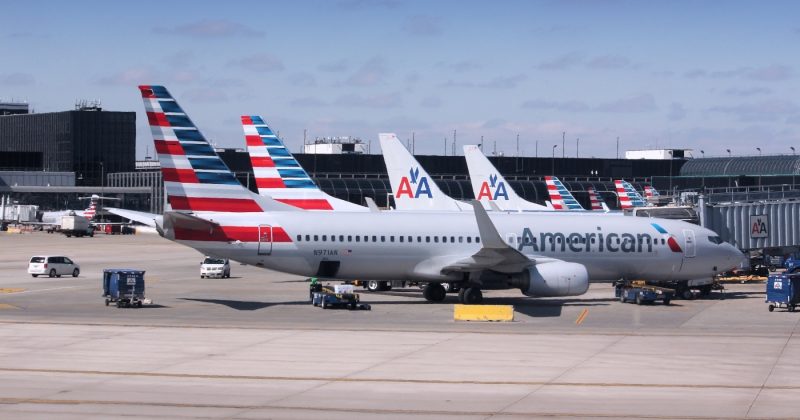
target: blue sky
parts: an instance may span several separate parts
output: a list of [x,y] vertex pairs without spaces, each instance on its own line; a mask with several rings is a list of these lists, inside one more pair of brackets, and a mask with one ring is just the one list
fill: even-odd
[[71,109],[77,99],[99,99],[107,110],[137,111],[137,155],[141,158],[152,144],[137,84],[165,84],[203,132],[220,147],[244,147],[239,115],[260,113],[296,152],[302,147],[303,136],[357,136],[372,141],[372,152],[378,152],[377,132],[396,132],[402,140],[415,135],[417,154],[441,154],[456,129],[458,145],[479,143],[482,135],[486,148],[514,156],[519,133],[521,154],[532,155],[550,156],[555,143],[560,156],[562,132],[566,132],[566,156],[576,156],[576,139],[580,138],[580,156],[614,157],[617,136],[622,150],[655,147],[686,147],[705,151],[705,156],[735,154],[790,153],[790,146],[800,147],[800,2],[672,1],[431,1],[359,0],[297,1],[162,2],[36,1],[6,3],[0,14],[0,99],[26,99],[38,113]]

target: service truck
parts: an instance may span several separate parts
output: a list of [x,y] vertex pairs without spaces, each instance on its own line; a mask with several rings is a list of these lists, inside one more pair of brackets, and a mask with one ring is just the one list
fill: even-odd
[[90,236],[94,236],[94,229],[89,220],[82,216],[72,215],[66,215],[62,216],[59,231],[68,237],[77,236],[75,237]]

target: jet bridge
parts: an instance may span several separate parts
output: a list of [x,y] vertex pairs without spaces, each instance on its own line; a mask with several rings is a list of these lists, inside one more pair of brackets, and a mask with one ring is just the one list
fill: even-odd
[[800,246],[800,200],[794,199],[785,199],[769,201],[706,203],[706,198],[700,195],[697,204],[701,226],[708,228],[718,233],[723,240],[732,244],[742,250],[759,250],[781,248],[780,254],[796,251]]

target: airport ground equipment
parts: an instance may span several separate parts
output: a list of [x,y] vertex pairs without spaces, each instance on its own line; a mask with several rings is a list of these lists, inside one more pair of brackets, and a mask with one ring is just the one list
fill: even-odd
[[82,216],[72,215],[62,216],[59,231],[68,237],[94,236],[94,230],[89,220]]
[[794,312],[797,306],[800,306],[800,274],[796,273],[784,273],[770,275],[766,284],[766,301],[768,304],[768,309],[771,313],[776,308],[785,308],[790,312]]
[[341,284],[343,285],[322,285],[312,280],[310,287],[310,298],[311,302],[314,306],[318,306],[324,309],[338,307],[343,307],[349,309],[357,309],[370,310],[371,308],[369,304],[360,303],[360,296],[353,292],[353,285]]
[[622,303],[629,302],[634,302],[639,305],[646,303],[653,303],[660,300],[664,305],[669,305],[676,292],[672,289],[649,285],[645,281],[638,281],[620,281],[615,284],[615,295]]
[[145,298],[145,282],[144,277],[145,271],[133,269],[104,269],[103,274],[103,295],[107,307],[114,302],[118,308],[125,307],[141,307],[152,302]]

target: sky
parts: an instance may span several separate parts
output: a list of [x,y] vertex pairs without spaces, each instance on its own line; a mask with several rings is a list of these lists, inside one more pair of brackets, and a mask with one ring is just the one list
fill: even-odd
[[696,157],[759,154],[787,154],[800,143],[800,1],[508,1],[329,0],[325,1],[45,1],[5,2],[0,10],[0,99],[28,101],[36,113],[70,110],[79,99],[100,100],[105,110],[137,112],[137,158],[154,151],[137,84],[164,84],[206,136],[219,147],[245,147],[239,115],[261,115],[295,153],[302,149],[304,132],[309,140],[322,136],[357,136],[370,144],[372,153],[379,153],[378,132],[395,132],[403,141],[414,137],[416,154],[451,154],[454,132],[459,156],[463,145],[483,143],[485,152],[527,156],[614,157],[619,150],[654,148],[692,148]]

